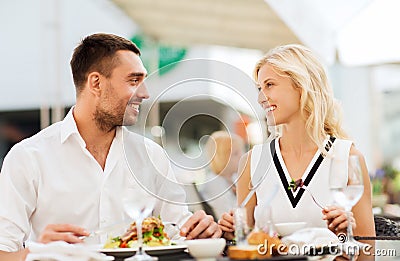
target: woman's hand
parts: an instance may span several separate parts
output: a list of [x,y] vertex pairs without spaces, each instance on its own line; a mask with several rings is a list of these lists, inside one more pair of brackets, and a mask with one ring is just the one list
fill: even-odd
[[221,217],[218,222],[218,224],[223,233],[223,237],[229,240],[232,240],[234,237],[234,225],[233,210],[232,210],[228,213],[224,213]]
[[[330,206],[322,210],[323,217],[324,218],[322,219],[327,221],[328,230],[329,229],[336,234],[340,232],[342,232],[346,233],[348,224],[346,211],[341,207],[335,206]],[[356,227],[356,223],[352,212],[350,212],[350,220],[353,231]]]

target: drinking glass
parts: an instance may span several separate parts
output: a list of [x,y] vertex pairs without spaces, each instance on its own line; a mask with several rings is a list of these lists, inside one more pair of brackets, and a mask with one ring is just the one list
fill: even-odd
[[247,245],[247,237],[250,231],[248,226],[247,219],[247,211],[245,207],[239,207],[234,209],[234,221],[235,231],[236,245]]
[[142,225],[143,219],[150,215],[155,205],[156,201],[155,197],[145,192],[138,189],[125,189],[122,200],[124,209],[131,219],[136,222],[137,233],[138,239],[138,249],[133,257],[124,260],[131,261],[149,261],[158,260],[158,258],[150,256],[143,250],[143,244]]
[[[348,223],[346,239],[343,246],[345,251],[350,257],[353,260],[355,252],[360,250],[364,244],[359,242],[354,239],[350,218],[352,208],[360,199],[364,191],[363,176],[359,156],[355,155],[350,155],[348,159],[343,159],[333,158],[331,164],[329,182],[330,189],[335,203],[344,208],[347,214],[347,219]],[[345,171],[345,164],[343,164],[345,160],[348,160],[348,178],[347,183],[338,177],[343,175],[342,171]]]

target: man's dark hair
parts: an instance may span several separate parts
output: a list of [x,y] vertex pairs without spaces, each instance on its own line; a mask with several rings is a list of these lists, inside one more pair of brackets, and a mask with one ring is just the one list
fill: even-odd
[[88,36],[82,40],[80,44],[75,49],[70,63],[74,82],[77,92],[77,93],[81,92],[89,74],[96,71],[107,77],[111,76],[112,71],[118,63],[118,57],[114,54],[120,50],[126,50],[131,51],[140,56],[140,50],[133,42],[117,35],[100,33]]

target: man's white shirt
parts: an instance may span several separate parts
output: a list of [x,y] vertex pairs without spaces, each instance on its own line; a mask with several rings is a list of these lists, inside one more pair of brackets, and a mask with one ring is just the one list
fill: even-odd
[[0,250],[9,251],[15,251],[23,248],[22,243],[28,240],[35,241],[40,234],[48,224],[62,224],[66,223],[81,226],[89,230],[101,227],[105,227],[128,218],[123,209],[121,195],[124,188],[133,187],[140,192],[153,193],[158,199],[152,215],[160,215],[163,221],[170,221],[182,225],[191,215],[185,203],[185,194],[183,189],[178,185],[165,152],[159,145],[140,135],[130,132],[124,127],[118,127],[108,154],[104,170],[86,148],[86,144],[79,133],[71,109],[63,121],[54,124],[35,135],[16,144],[7,155],[4,161],[0,176]]

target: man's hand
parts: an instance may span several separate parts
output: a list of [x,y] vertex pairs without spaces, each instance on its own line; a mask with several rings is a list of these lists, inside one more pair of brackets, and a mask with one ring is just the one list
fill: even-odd
[[207,215],[203,210],[199,210],[194,213],[187,221],[182,227],[180,231],[180,235],[188,239],[192,239],[199,238],[197,239],[206,238],[217,238],[221,237],[222,232],[217,223],[213,219],[212,215]]
[[46,226],[44,230],[41,234],[38,239],[38,242],[43,243],[49,243],[53,241],[64,241],[68,243],[81,243],[84,241],[79,238],[81,236],[89,236],[89,232],[84,229],[84,228],[77,226],[69,224],[51,224]]

